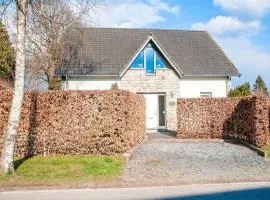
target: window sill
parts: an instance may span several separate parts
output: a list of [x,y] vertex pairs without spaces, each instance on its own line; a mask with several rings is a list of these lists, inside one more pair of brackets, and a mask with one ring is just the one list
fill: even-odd
[[168,70],[168,68],[156,68],[156,70]]
[[145,68],[129,68],[132,70],[145,70]]

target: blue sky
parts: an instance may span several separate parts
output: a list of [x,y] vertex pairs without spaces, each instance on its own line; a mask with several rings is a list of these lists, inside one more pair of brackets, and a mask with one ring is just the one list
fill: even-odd
[[207,30],[214,38],[227,54],[240,71],[243,77],[237,78],[233,78],[233,85],[235,86],[246,81],[253,85],[258,73],[262,76],[270,89],[270,0],[105,0],[105,5],[96,10],[96,25],[106,27],[146,28],[184,29]]

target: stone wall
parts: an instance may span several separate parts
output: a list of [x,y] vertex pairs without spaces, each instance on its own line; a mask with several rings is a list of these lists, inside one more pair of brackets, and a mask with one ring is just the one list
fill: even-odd
[[126,73],[122,78],[120,82],[120,88],[137,93],[166,93],[166,121],[168,129],[176,131],[177,125],[177,116],[176,112],[177,104],[177,98],[179,97],[180,83],[179,79],[174,70],[170,69],[157,69],[155,76],[146,75],[145,69],[129,69]]
[[[15,152],[17,156],[59,154],[103,154],[107,155],[127,152],[145,139],[145,101],[143,97],[126,91],[116,90],[109,90],[107,91],[60,91],[42,92],[36,93],[26,92],[19,129]],[[12,96],[12,91],[2,90],[0,93],[0,149],[1,151],[4,139],[4,130],[6,129]]]
[[259,147],[266,145],[269,139],[269,121],[267,99],[265,96],[253,96],[255,97],[237,98],[230,98],[188,99],[178,99],[178,125],[177,134],[179,138],[234,138],[247,141]]

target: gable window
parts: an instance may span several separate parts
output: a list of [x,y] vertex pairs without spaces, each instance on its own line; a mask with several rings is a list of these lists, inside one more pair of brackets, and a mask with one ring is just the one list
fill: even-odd
[[154,52],[156,53],[156,68],[159,69],[166,68],[166,65],[163,59],[159,54],[158,52]]
[[145,51],[146,53],[146,73],[150,75],[151,75],[155,74],[155,70],[154,55],[154,49],[150,46],[151,47],[147,47]]
[[212,92],[200,92],[200,97],[203,98],[212,98]]
[[131,68],[136,69],[140,69],[144,68],[144,52],[142,51],[137,57],[133,63],[131,64]]
[[167,66],[165,61],[154,47],[150,44],[148,44],[146,48],[141,52],[140,53],[133,62],[130,67],[133,69],[145,69],[147,75],[154,75],[156,69],[165,69],[166,67]]

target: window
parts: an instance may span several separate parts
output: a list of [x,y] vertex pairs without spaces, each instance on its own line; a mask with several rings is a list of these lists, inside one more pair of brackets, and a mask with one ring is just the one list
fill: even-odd
[[146,69],[146,74],[149,75],[154,75],[156,69],[162,69],[166,68],[166,63],[164,59],[161,56],[155,49],[151,44],[148,44],[146,48],[140,53],[131,65],[131,68],[134,69]]
[[142,51],[137,57],[133,63],[131,65],[132,70],[133,69],[137,69],[144,68],[144,51]]
[[155,74],[154,56],[154,49],[151,47],[147,47],[145,51],[146,51],[146,73],[151,75],[154,74]]
[[203,98],[211,98],[212,96],[212,92],[200,92],[200,97]]
[[156,52],[156,67],[157,69],[161,69],[166,68],[166,65],[163,59],[159,54],[160,53]]

